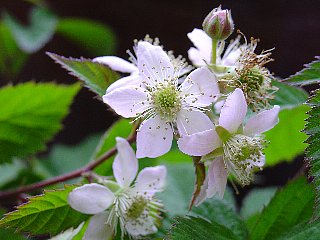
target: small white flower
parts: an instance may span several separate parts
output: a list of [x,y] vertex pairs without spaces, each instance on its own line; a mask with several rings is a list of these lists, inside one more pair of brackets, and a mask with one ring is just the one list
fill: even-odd
[[267,143],[261,136],[262,133],[271,129],[278,123],[278,115],[280,107],[275,105],[272,109],[263,111],[252,117],[251,116],[243,128],[243,124],[247,111],[247,104],[243,93],[241,89],[236,89],[233,93],[228,96],[224,105],[223,105],[217,127],[212,126],[212,129],[179,138],[178,144],[181,151],[192,156],[203,156],[203,159],[213,160],[209,167],[208,174],[204,188],[206,193],[203,193],[202,200],[208,197],[212,197],[216,192],[222,198],[227,179],[227,173],[226,169],[235,176],[238,181],[243,185],[249,184],[252,179],[252,171],[256,168],[261,168],[265,162],[265,157],[262,151]]
[[219,91],[215,76],[210,70],[204,67],[193,71],[186,78],[182,84],[178,86],[180,68],[173,65],[171,60],[160,46],[155,46],[147,42],[139,42],[136,50],[138,69],[143,80],[141,86],[126,86],[118,88],[106,93],[103,97],[103,101],[113,108],[116,113],[126,118],[140,118],[144,120],[138,131],[137,138],[137,157],[157,157],[162,155],[170,150],[173,138],[173,133],[176,127],[180,136],[210,129],[212,123],[207,115],[204,113],[214,100]]
[[159,201],[155,199],[154,194],[163,190],[165,185],[166,169],[164,166],[150,167],[144,168],[138,175],[133,186],[131,186],[138,172],[138,161],[133,150],[125,139],[117,137],[117,146],[118,152],[113,163],[113,172],[117,183],[109,181],[104,182],[106,186],[94,183],[84,185],[75,189],[69,194],[68,201],[71,207],[80,212],[87,214],[95,214],[91,218],[90,222],[85,234],[84,240],[105,240],[112,236],[116,231],[119,222],[122,234],[128,233],[132,237],[136,238],[157,232],[156,222],[160,219],[159,213],[162,211],[162,205]]
[[[205,66],[210,63],[211,59],[212,45],[212,40],[203,30],[195,28],[193,31],[187,34],[188,38],[191,40],[195,47],[191,47],[188,51],[189,58],[194,65],[198,67]],[[241,49],[246,48],[246,45],[240,45],[240,37],[235,38],[228,46],[224,52],[224,44],[224,42],[221,42],[217,51],[217,65],[226,66],[233,67],[231,66],[236,66],[241,54]],[[222,54],[223,50],[223,55]]]

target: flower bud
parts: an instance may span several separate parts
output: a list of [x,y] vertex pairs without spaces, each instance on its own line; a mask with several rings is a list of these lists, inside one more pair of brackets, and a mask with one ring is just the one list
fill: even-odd
[[202,25],[203,26],[203,30],[213,39],[218,40],[224,40],[229,37],[232,33],[234,29],[234,24],[231,15],[231,11],[227,10],[221,10],[221,6],[219,6],[219,7],[212,10],[206,17]]

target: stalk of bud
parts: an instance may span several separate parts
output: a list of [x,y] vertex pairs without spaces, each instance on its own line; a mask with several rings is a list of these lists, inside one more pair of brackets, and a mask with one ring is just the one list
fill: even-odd
[[222,10],[220,5],[219,7],[212,10],[206,17],[202,25],[204,30],[207,34],[209,36],[213,39],[218,40],[224,40],[229,37],[232,33],[234,29],[234,24],[231,15],[231,11],[227,10]]

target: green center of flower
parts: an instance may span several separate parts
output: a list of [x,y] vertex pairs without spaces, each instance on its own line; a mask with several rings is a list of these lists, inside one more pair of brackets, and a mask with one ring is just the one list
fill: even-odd
[[159,87],[152,94],[152,99],[155,110],[157,114],[158,114],[167,121],[173,121],[175,118],[177,113],[181,108],[181,100],[179,94],[179,92],[174,84],[167,84],[167,85],[163,85]]
[[148,200],[142,196],[136,196],[133,200],[132,198],[132,203],[128,209],[126,215],[129,219],[138,219],[142,214],[147,207],[148,203]]
[[233,172],[240,182],[244,185],[250,184],[251,179],[251,173],[253,169],[263,157],[263,151],[266,146],[267,142],[260,137],[251,137],[240,134],[236,134],[231,136],[228,140],[223,143],[224,156],[225,160],[230,161],[232,167]]
[[264,80],[264,76],[261,72],[258,66],[255,66],[254,68],[248,69],[239,77],[239,81],[241,85],[242,86],[246,88],[247,92],[256,91],[258,91],[262,85]]

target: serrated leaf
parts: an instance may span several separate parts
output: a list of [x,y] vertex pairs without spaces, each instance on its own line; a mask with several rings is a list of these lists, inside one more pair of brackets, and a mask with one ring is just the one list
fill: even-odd
[[18,206],[16,211],[7,214],[4,218],[0,220],[0,226],[3,226],[19,230],[20,231],[30,233],[34,235],[43,234],[50,234],[55,235],[67,229],[77,227],[79,224],[87,219],[90,215],[85,215],[74,210],[70,207],[67,201],[68,194],[77,186],[66,186],[64,190],[45,191],[43,195],[35,196],[30,198],[28,203]]
[[309,108],[305,105],[301,105],[291,109],[285,109],[280,111],[279,116],[279,122],[274,128],[269,131],[265,133],[266,141],[267,139],[270,143],[265,150],[266,160],[266,166],[272,166],[277,164],[283,161],[291,161],[300,154],[303,154],[305,147],[307,146],[304,142],[307,138],[306,134],[302,132],[305,124],[306,114]]
[[305,68],[299,72],[285,79],[286,83],[288,83],[292,85],[296,85],[303,86],[308,85],[315,84],[320,82],[320,58],[319,56],[315,56],[316,60],[308,64],[304,65]]
[[192,215],[196,214],[198,216],[219,224],[229,229],[236,236],[240,239],[248,239],[248,232],[244,222],[240,218],[236,213],[233,208],[233,206],[229,204],[225,201],[216,198],[212,198],[203,203],[197,207],[193,207],[192,211]]
[[307,103],[312,109],[308,112],[308,117],[304,132],[308,135],[308,139],[305,141],[309,144],[306,149],[306,161],[310,167],[308,175],[312,177],[314,186],[315,186],[316,196],[315,204],[314,217],[318,219],[320,216],[320,150],[320,94],[320,90],[317,90]]
[[240,238],[236,236],[227,228],[217,223],[213,222],[209,222],[201,218],[189,217],[177,217],[169,233],[166,238],[172,240],[188,240],[192,239],[203,240],[235,240]]
[[8,27],[2,22],[0,22],[0,44],[1,48],[0,55],[0,72],[3,77],[7,80],[11,80],[18,74],[26,60],[27,60],[27,55],[19,49]]
[[281,106],[281,109],[292,108],[303,104],[307,101],[308,97],[308,93],[304,90],[301,88],[293,86],[283,83],[277,81],[273,81],[272,85],[278,88],[278,90],[275,94],[275,99],[272,99],[270,102],[271,105],[277,105]]
[[43,47],[52,37],[55,31],[58,20],[53,14],[46,9],[42,8],[33,8],[31,12],[29,17],[30,25],[26,26],[21,25],[14,17],[7,13],[4,14],[4,23],[8,26],[20,48],[27,53],[33,53],[37,51]]
[[103,55],[112,55],[115,51],[116,39],[115,35],[112,30],[108,27],[98,22],[90,20],[77,18],[67,18],[60,20],[60,21],[57,27],[57,33],[60,34],[73,42],[77,44],[82,48],[86,49],[91,53],[96,56]]
[[45,149],[45,143],[49,140],[60,130],[62,126],[60,122],[66,115],[74,97],[80,88],[78,84],[70,85],[59,85],[51,83],[40,83],[29,82],[13,86],[6,86],[0,90],[0,120],[0,163],[6,162],[10,161],[13,157],[26,157],[39,151]]
[[64,68],[72,75],[75,76],[84,82],[84,86],[96,93],[100,96],[104,95],[108,86],[118,79],[119,79],[119,74],[115,72],[108,67],[102,64],[96,62],[92,62],[91,60],[83,58],[79,59],[73,58],[68,58],[52,53],[47,53],[49,56]]
[[300,224],[291,229],[287,232],[282,235],[278,238],[275,239],[278,240],[318,240],[320,235],[320,223],[318,220],[317,222],[309,223],[310,222],[302,223]]
[[305,178],[302,177],[290,183],[282,189],[277,192],[270,202],[268,206],[264,208],[264,209],[253,226],[251,230],[251,239],[255,240],[274,239],[282,234],[297,224],[306,221],[311,217],[312,213],[314,198],[314,194],[311,185],[308,185]]

